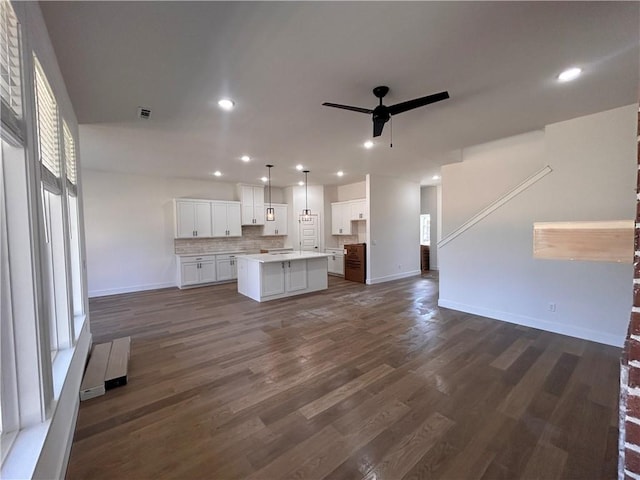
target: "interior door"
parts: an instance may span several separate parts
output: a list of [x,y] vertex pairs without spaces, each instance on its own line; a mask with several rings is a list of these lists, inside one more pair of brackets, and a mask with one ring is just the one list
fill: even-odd
[[307,217],[300,215],[299,218],[299,232],[300,246],[301,250],[310,251],[319,251],[319,222],[317,214],[313,214]]

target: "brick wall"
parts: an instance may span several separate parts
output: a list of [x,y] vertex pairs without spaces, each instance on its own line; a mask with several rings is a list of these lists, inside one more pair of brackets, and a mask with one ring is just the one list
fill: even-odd
[[284,247],[286,237],[282,236],[262,236],[263,227],[259,226],[242,226],[242,237],[222,238],[204,238],[182,239],[174,239],[175,254],[200,254],[224,251],[253,251],[257,252],[261,249],[278,248]]
[[[618,477],[620,480],[627,479],[640,479],[640,254],[640,141],[637,152],[638,171],[637,176],[637,200],[634,269],[633,306],[626,340],[621,361],[620,388],[620,401],[619,424],[620,428]],[[638,116],[637,133],[640,140],[640,110]]]

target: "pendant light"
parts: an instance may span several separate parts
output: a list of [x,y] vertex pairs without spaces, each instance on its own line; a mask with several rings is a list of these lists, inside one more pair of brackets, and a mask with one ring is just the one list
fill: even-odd
[[269,221],[274,221],[275,219],[275,211],[273,207],[272,208],[271,195],[271,187],[270,172],[273,165],[267,164],[266,166],[268,169],[268,188],[269,206],[266,210],[266,220]]
[[307,176],[310,171],[308,170],[303,170],[303,172],[305,176],[305,208],[304,210],[303,208],[302,215],[308,219],[309,216],[310,218],[311,212],[311,211],[308,207],[308,194],[307,187],[308,183],[307,180]]

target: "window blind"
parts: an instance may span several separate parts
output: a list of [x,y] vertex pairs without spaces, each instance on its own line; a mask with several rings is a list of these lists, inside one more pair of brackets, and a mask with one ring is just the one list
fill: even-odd
[[34,55],[35,88],[37,120],[37,129],[40,161],[42,166],[42,181],[47,186],[55,191],[60,191],[61,187],[59,182],[60,172],[60,157],[57,104],[49,83],[39,62]]
[[66,122],[63,120],[63,134],[64,150],[66,170],[66,177],[70,186],[75,187],[77,184],[76,159],[76,155],[74,139]]
[[3,134],[10,133],[13,138],[4,138],[8,140],[17,140],[21,144],[24,138],[22,126],[22,90],[20,56],[20,33],[19,24],[9,0],[0,0],[0,90],[2,127]]

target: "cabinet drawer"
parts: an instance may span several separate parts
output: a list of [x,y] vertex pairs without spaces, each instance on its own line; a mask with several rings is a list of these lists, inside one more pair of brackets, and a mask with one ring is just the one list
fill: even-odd
[[180,264],[195,263],[209,262],[213,262],[216,260],[216,256],[212,255],[202,255],[198,256],[181,256],[180,259]]

